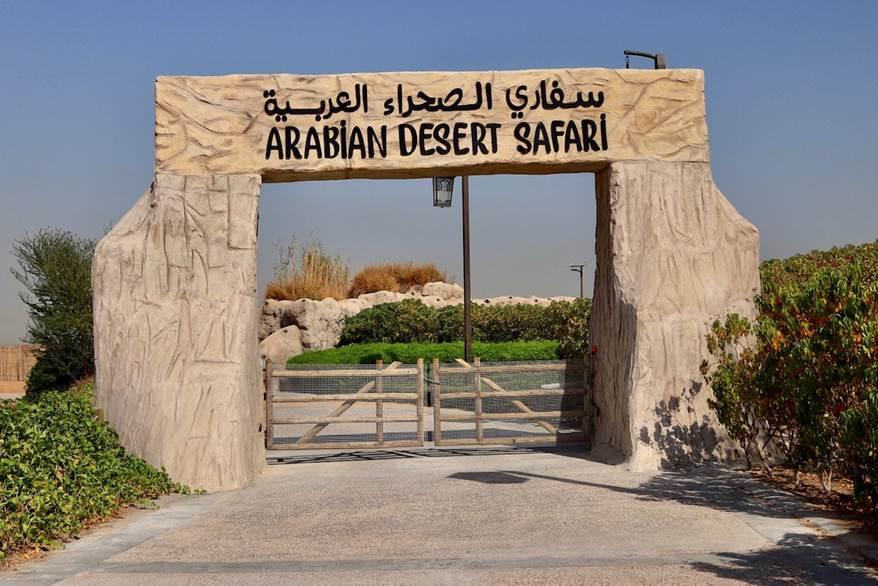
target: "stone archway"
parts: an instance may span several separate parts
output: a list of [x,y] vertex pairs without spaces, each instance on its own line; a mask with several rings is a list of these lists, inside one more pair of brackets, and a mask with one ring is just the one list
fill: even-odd
[[225,489],[249,485],[264,463],[257,349],[256,228],[261,181],[343,178],[389,178],[460,174],[596,172],[598,216],[592,342],[594,348],[595,452],[645,469],[692,459],[724,457],[727,446],[708,409],[698,370],[709,321],[730,310],[751,316],[758,283],[758,231],[733,209],[711,180],[701,70],[568,69],[478,73],[419,73],[325,76],[160,77],[156,83],[156,171],[154,183],[98,246],[93,270],[95,303],[96,403],[128,449],[196,488]]

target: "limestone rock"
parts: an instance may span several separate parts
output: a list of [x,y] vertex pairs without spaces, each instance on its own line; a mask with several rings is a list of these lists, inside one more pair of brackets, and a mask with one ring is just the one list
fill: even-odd
[[437,297],[446,300],[457,299],[462,301],[464,296],[464,291],[462,287],[454,283],[436,282],[432,282],[424,285],[421,291],[421,297]]
[[365,308],[387,303],[398,302],[410,298],[405,294],[403,293],[384,291],[377,292],[359,295],[357,299],[362,302]]
[[440,297],[420,297],[419,300],[422,303],[428,306],[436,308],[440,308],[445,307],[451,305],[459,305],[463,303],[463,299],[447,299]]
[[335,347],[339,342],[345,317],[339,302],[330,298],[319,301],[303,299],[291,302],[285,314],[285,319],[289,319],[290,323],[297,326],[301,332],[301,340],[304,348],[310,350],[325,349]]
[[286,300],[279,300],[267,299],[264,304],[262,310],[258,333],[259,340],[263,340],[272,333],[289,324],[289,318],[286,317],[289,312],[290,305],[294,302]]
[[352,317],[367,307],[365,303],[358,299],[345,299],[338,302],[345,318]]
[[297,326],[287,326],[276,331],[267,337],[260,343],[259,348],[260,356],[270,360],[276,364],[285,364],[288,358],[301,354],[304,350],[301,338],[301,332]]

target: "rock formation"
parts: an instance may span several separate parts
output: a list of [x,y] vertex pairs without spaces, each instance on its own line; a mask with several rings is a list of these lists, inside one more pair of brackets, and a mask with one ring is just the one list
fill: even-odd
[[288,358],[301,354],[304,350],[301,338],[301,332],[297,326],[291,325],[280,329],[274,332],[261,341],[259,347],[259,352],[260,356],[276,364],[285,364]]
[[[289,335],[277,338],[270,345],[273,352],[278,353],[285,343],[292,351],[287,358],[306,351],[331,348],[338,345],[346,319],[364,310],[381,304],[398,302],[408,299],[415,299],[431,307],[441,307],[463,304],[463,288],[453,283],[435,282],[405,293],[383,291],[361,295],[356,298],[337,301],[330,298],[318,301],[306,299],[291,301],[269,299],[264,302],[259,327],[259,337],[263,345],[280,331],[291,326],[297,329],[296,342],[292,342]],[[573,301],[575,297],[525,297],[503,296],[501,297],[473,299],[473,303],[479,305],[496,305],[533,304],[547,307],[552,301]],[[267,352],[261,351],[263,357]]]

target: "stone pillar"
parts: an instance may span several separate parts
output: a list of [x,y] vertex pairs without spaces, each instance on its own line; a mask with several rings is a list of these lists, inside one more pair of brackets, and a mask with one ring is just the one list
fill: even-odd
[[758,258],[759,244],[758,231],[734,209],[714,184],[709,163],[612,162],[596,176],[597,212],[595,294],[590,337],[593,351],[594,421],[594,453],[603,459],[625,461],[636,470],[730,457],[736,447],[728,442],[706,403],[711,393],[702,383],[699,366],[706,353],[705,335],[714,319],[732,311],[750,317],[754,315],[753,297],[759,288]]
[[128,450],[156,466],[165,467],[172,478],[196,488],[210,490],[230,489],[248,485],[264,466],[259,363],[257,353],[256,237],[260,176],[238,175],[203,177],[158,174],[149,190],[98,245],[93,266],[96,362],[95,402]]

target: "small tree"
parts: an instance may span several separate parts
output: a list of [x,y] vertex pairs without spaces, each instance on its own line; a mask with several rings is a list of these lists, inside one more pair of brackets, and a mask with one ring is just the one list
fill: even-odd
[[12,268],[12,274],[27,290],[19,296],[28,308],[30,322],[27,328],[26,341],[37,345],[37,361],[27,381],[27,395],[34,395],[48,389],[65,389],[75,381],[94,374],[91,268],[96,242],[63,230],[47,228],[14,243],[12,251],[19,268]]

